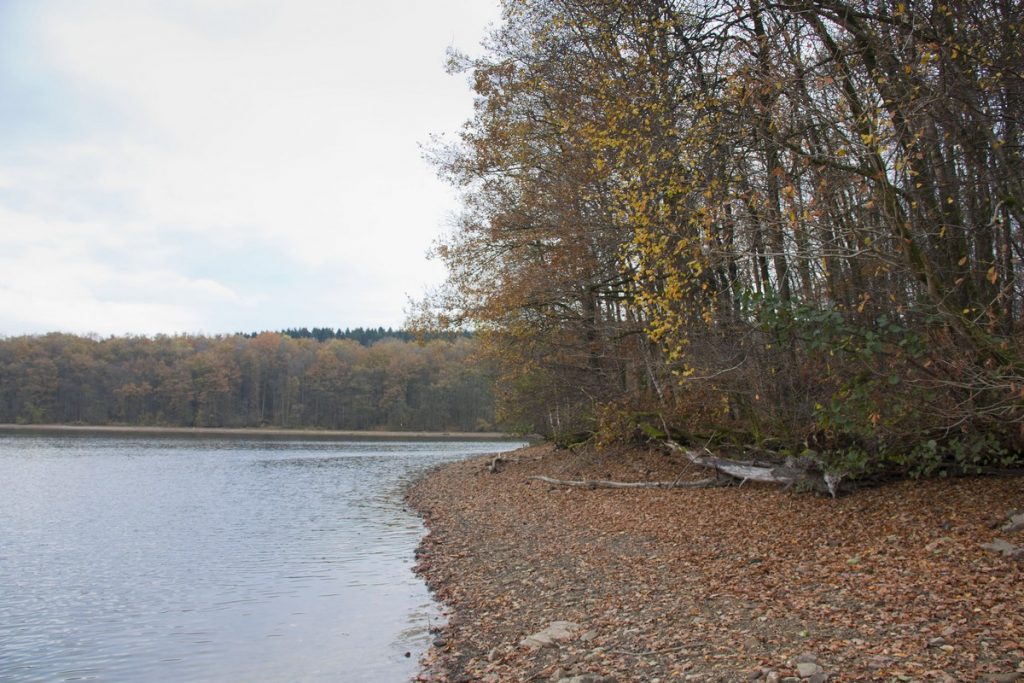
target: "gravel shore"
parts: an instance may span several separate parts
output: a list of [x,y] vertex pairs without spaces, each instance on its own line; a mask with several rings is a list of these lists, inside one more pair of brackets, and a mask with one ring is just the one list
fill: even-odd
[[[488,470],[489,458],[472,459],[436,469],[409,490],[408,502],[422,514],[430,531],[420,547],[418,569],[449,612],[449,624],[437,633],[419,681],[569,681],[573,683],[669,681],[1024,681],[1024,561],[980,547],[999,538],[1024,546],[1024,532],[1002,531],[1010,515],[1024,509],[1024,478],[971,478],[894,484],[859,491],[836,500],[759,485],[711,489],[568,489],[529,479],[536,474],[566,479],[667,480],[705,477],[678,457],[656,452],[573,452],[538,445],[507,454],[497,474]],[[568,622],[558,637],[522,642],[554,622]]]

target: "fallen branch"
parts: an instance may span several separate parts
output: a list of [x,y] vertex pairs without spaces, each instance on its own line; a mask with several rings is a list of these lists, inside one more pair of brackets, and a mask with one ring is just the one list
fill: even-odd
[[717,486],[729,485],[729,482],[719,477],[714,477],[702,480],[682,482],[678,481],[632,482],[627,482],[604,480],[563,480],[536,474],[528,479],[541,481],[552,485],[570,487],[593,489],[598,488],[625,489],[661,489],[684,488],[705,488]]
[[609,650],[609,654],[618,654],[627,656],[638,657],[652,656],[662,654],[677,652],[688,649],[692,646],[688,645],[683,645],[681,646],[644,652],[634,652],[622,650]]

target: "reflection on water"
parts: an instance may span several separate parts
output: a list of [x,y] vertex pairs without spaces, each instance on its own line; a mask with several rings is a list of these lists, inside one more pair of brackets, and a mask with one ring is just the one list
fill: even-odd
[[0,436],[0,681],[403,681],[414,675],[417,655],[425,649],[434,607],[424,586],[411,572],[413,550],[423,530],[419,520],[402,506],[401,492],[406,482],[434,464],[478,453],[507,450],[520,444],[504,442],[281,442],[80,437]]

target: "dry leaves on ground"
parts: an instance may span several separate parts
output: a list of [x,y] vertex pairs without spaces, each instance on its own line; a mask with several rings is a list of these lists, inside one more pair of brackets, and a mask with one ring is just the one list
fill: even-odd
[[[408,499],[425,517],[430,533],[421,546],[419,569],[451,614],[422,678],[459,681],[546,681],[590,674],[625,681],[711,681],[766,680],[812,673],[806,680],[952,681],[1024,673],[1024,562],[979,548],[998,536],[997,521],[1024,507],[1024,482],[1020,479],[970,478],[947,481],[904,482],[858,492],[836,500],[751,484],[738,488],[655,490],[564,489],[528,479],[531,475],[629,480],[670,480],[690,474],[684,461],[657,452],[575,453],[540,446],[514,453],[500,472],[490,473],[483,458],[438,468],[412,488]],[[555,620],[579,624],[578,637],[534,650],[519,643]]]

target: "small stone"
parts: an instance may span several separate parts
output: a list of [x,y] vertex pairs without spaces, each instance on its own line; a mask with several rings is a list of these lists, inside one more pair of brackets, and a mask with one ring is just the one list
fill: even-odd
[[755,637],[751,636],[744,640],[744,648],[748,650],[752,650],[760,648],[761,644],[760,640]]
[[591,629],[586,632],[580,636],[580,640],[584,642],[588,642],[596,638],[599,634],[596,629]]
[[936,637],[928,640],[928,646],[933,648],[942,646],[946,644],[945,638],[941,637]]
[[803,653],[795,658],[794,661],[795,664],[806,663],[818,663],[818,659],[816,655],[812,653]]
[[809,677],[808,683],[827,683],[830,677],[830,674],[823,672],[819,672]]
[[1008,672],[1010,673],[992,674],[982,677],[981,681],[985,681],[988,683],[1013,683],[1017,681],[1024,680],[1024,673],[1018,672]]
[[752,670],[748,675],[746,680],[751,681],[755,681],[759,680],[764,676],[764,672],[760,669]]
[[447,644],[446,639],[440,637],[435,639],[432,643],[434,647],[439,648],[444,648]]
[[780,683],[781,675],[776,671],[769,671],[765,676],[765,683]]
[[800,678],[796,677],[786,677],[782,678],[780,683],[800,683]]
[[797,663],[796,668],[798,673],[801,678],[807,678],[816,674],[824,672],[823,670],[817,663],[804,661]]

